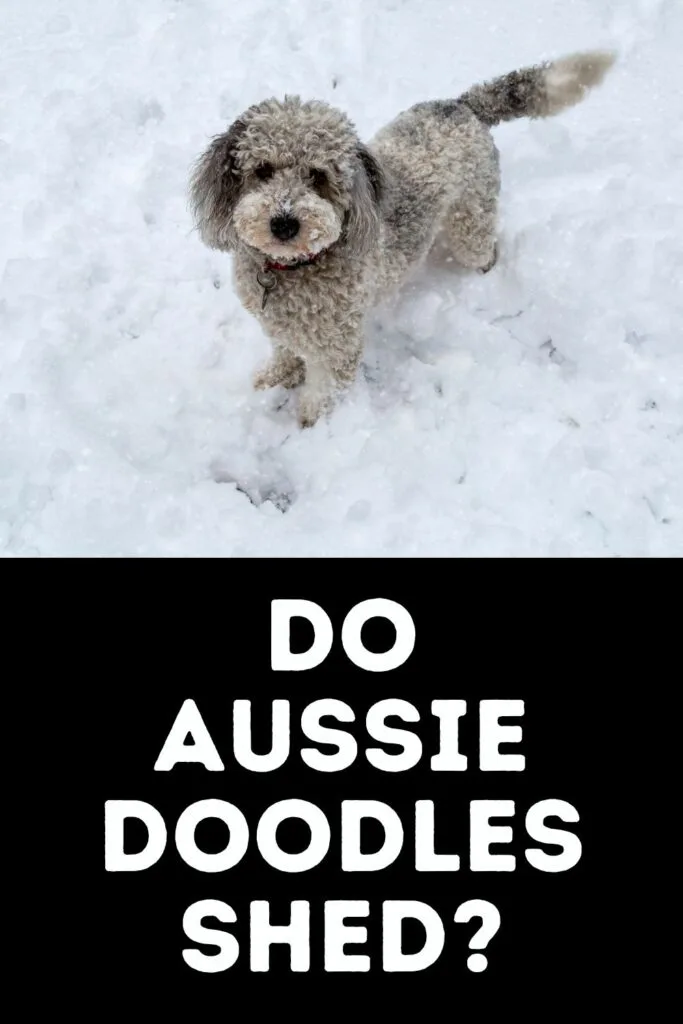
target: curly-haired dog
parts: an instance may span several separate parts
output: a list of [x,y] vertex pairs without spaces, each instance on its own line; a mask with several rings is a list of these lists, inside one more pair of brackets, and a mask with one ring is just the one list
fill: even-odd
[[462,266],[486,272],[496,261],[496,209],[500,184],[498,154],[489,128],[501,122],[523,117],[547,118],[581,101],[587,90],[601,81],[615,59],[611,53],[592,52],[520,70],[476,86],[455,100],[421,102],[400,115],[365,146],[347,116],[321,102],[303,102],[297,97],[267,100],[248,109],[227,132],[215,138],[196,166],[190,187],[198,232],[207,246],[235,253],[235,287],[246,309],[258,317],[275,350],[270,364],[255,377],[255,388],[300,386],[299,423],[311,426],[328,406],[335,392],[353,382],[362,350],[364,316],[374,303],[398,285],[411,267],[427,254],[442,229],[453,256]]

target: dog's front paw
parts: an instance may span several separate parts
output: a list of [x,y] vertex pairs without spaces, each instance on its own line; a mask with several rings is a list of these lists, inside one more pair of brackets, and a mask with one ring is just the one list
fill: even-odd
[[255,374],[253,381],[254,390],[265,390],[280,386],[291,389],[303,384],[305,377],[305,369],[303,361],[294,357],[284,359],[280,358],[274,359],[263,369]]
[[299,406],[297,419],[300,428],[304,429],[312,427],[317,423],[322,413],[322,408],[308,403]]
[[496,266],[499,257],[499,253],[498,244],[496,243],[493,250],[493,254],[489,261],[483,266],[478,269],[480,274],[486,274],[492,270]]
[[299,403],[298,412],[298,424],[303,429],[312,427],[317,423],[321,416],[327,412],[330,406],[330,399],[323,399],[316,397],[306,395],[302,395]]

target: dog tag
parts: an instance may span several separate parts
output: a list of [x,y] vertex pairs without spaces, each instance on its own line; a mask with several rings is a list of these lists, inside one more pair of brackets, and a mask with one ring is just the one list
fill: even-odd
[[268,297],[271,291],[276,287],[277,281],[275,274],[271,271],[260,271],[257,275],[257,281],[264,291],[262,305],[262,310],[265,310]]

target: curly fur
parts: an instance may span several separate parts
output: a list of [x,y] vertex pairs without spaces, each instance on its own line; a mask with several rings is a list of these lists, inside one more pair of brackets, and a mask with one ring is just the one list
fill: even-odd
[[[299,423],[312,426],[329,405],[335,392],[353,383],[362,351],[364,317],[374,303],[400,285],[408,270],[428,253],[441,230],[456,260],[463,266],[486,272],[496,263],[496,204],[500,187],[498,154],[489,129],[498,123],[520,117],[548,117],[580,101],[590,88],[598,84],[614,61],[614,55],[599,52],[569,56],[555,62],[516,71],[470,89],[458,99],[417,104],[380,131],[368,146],[360,141],[347,115],[319,101],[304,102],[300,98],[270,99],[249,108],[226,132],[214,139],[196,165],[191,182],[191,198],[197,227],[206,246],[234,253],[235,287],[246,309],[258,318],[275,349],[270,364],[255,377],[255,387],[300,387]],[[295,235],[283,239],[272,232],[275,217],[295,224]],[[264,270],[269,276],[269,290],[264,294]]]

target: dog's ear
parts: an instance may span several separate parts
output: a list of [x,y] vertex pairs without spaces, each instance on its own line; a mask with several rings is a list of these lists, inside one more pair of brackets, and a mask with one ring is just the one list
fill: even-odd
[[196,164],[191,177],[190,197],[196,225],[203,241],[208,247],[229,251],[234,248],[236,239],[232,222],[233,211],[240,192],[242,178],[235,161],[235,151],[247,125],[242,119],[237,119],[227,132],[215,138]]
[[384,190],[384,176],[380,165],[376,158],[363,144],[359,144],[357,151],[357,167],[351,194],[351,201],[346,228],[346,241],[354,255],[363,255],[376,243],[379,233],[382,201]]
[[383,198],[384,190],[384,176],[380,165],[377,160],[365,145],[360,144],[358,150],[358,156],[362,165],[373,192],[376,203],[380,206]]

